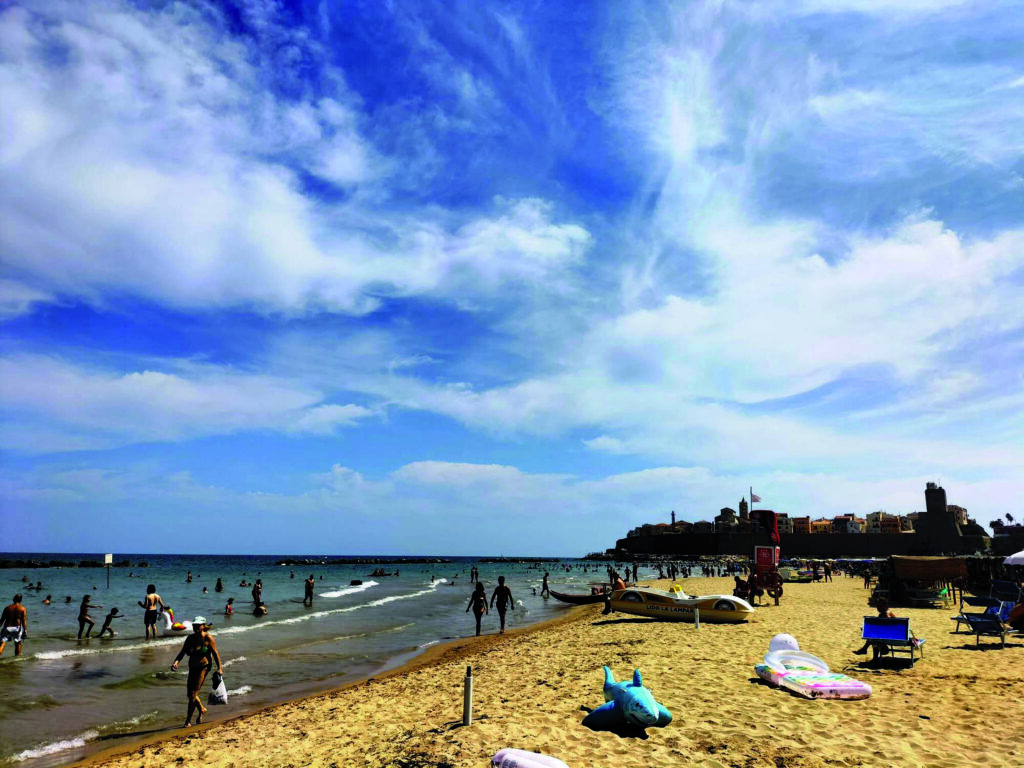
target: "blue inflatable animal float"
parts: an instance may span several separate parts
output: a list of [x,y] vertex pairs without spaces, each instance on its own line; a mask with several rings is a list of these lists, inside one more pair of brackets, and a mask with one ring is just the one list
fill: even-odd
[[642,676],[639,670],[634,670],[632,682],[626,681],[616,682],[612,672],[608,666],[603,667],[605,679],[603,689],[606,703],[590,712],[583,720],[583,725],[595,730],[645,729],[649,727],[664,727],[672,721],[672,715],[666,707],[656,702],[650,690],[643,686]]

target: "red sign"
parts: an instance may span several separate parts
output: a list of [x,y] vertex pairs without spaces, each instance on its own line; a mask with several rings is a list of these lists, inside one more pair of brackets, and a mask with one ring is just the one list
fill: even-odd
[[759,546],[755,546],[755,565],[759,567],[763,566],[767,567],[777,565],[779,553],[779,548],[775,547]]

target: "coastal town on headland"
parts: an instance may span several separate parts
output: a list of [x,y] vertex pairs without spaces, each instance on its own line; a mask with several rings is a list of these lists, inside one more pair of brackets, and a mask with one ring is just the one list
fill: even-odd
[[[605,556],[655,555],[662,556],[749,556],[755,545],[770,543],[764,520],[772,520],[777,529],[782,550],[787,557],[822,558],[883,557],[894,555],[958,555],[1011,554],[1024,546],[1024,525],[1015,523],[1012,514],[1006,513],[1006,522],[997,519],[990,523],[991,535],[961,506],[948,503],[945,488],[928,481],[924,492],[925,510],[898,515],[879,510],[861,516],[853,513],[840,514],[831,518],[794,515],[769,509],[751,508],[746,496],[739,501],[738,510],[725,506],[712,520],[685,521],[671,511],[669,520],[637,525],[605,552]],[[761,500],[751,493],[756,503]]]

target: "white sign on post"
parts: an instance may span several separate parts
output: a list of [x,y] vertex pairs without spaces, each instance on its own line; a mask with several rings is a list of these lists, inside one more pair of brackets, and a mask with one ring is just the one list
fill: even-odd
[[105,554],[104,557],[104,565],[108,565],[112,564],[113,560],[113,555],[111,554]]

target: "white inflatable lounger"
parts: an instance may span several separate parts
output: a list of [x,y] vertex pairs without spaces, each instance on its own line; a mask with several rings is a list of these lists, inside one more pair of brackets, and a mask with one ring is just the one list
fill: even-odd
[[499,751],[492,759],[492,767],[497,768],[569,768],[564,762],[554,757],[518,749],[505,748]]
[[755,665],[755,672],[761,678],[775,685],[811,699],[864,699],[871,696],[873,690],[867,684],[840,673],[832,673],[825,662],[812,654],[797,650],[777,650],[766,653],[763,664]]

